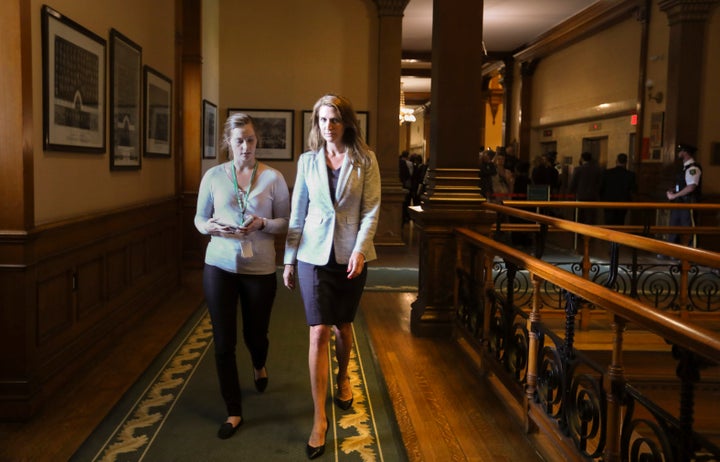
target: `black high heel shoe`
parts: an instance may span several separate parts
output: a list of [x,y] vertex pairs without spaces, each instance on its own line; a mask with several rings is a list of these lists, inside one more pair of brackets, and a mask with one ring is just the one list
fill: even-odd
[[[349,400],[343,400],[339,398],[339,393],[334,399],[335,404],[342,410],[345,411],[351,408],[354,399],[354,395],[352,394]],[[349,377],[345,379],[349,382]],[[338,392],[340,387],[338,385]],[[352,388],[351,387],[351,391],[352,393]]]
[[327,440],[327,435],[329,428],[329,420],[326,418],[327,427],[325,433],[325,441],[322,446],[314,447],[309,444],[310,443],[306,444],[306,451],[307,457],[311,460],[319,457],[324,454],[326,444]]
[[338,397],[336,396],[334,400],[335,404],[342,410],[345,411],[351,408],[353,403],[354,397],[352,397],[348,400],[342,400]]
[[[268,377],[266,376],[267,377],[263,377],[255,378],[254,381],[255,387],[258,392],[263,393],[267,387],[268,383]],[[264,366],[263,369],[265,369]]]

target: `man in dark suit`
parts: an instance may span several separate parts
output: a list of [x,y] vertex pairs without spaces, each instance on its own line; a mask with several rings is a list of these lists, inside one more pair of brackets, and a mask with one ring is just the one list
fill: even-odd
[[[635,173],[627,169],[628,156],[624,153],[617,154],[616,167],[605,170],[602,175],[600,190],[600,200],[607,202],[628,202],[632,201],[633,195],[637,189]],[[605,224],[612,225],[624,225],[627,209],[613,208],[609,208],[604,210]]]
[[[581,164],[574,169],[569,186],[569,192],[575,194],[578,201],[597,201],[599,197],[601,178],[603,172],[601,167],[595,162],[590,152],[583,152],[581,155]],[[588,224],[596,224],[596,209],[590,208],[580,208],[578,211],[578,222]]]

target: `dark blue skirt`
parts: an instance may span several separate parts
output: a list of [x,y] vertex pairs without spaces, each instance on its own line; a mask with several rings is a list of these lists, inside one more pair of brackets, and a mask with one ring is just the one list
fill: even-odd
[[324,325],[336,325],[353,322],[367,278],[367,263],[364,267],[360,275],[353,279],[347,279],[347,264],[337,264],[332,255],[330,262],[322,267],[298,261],[298,281],[305,308],[306,318],[308,326],[323,324]]

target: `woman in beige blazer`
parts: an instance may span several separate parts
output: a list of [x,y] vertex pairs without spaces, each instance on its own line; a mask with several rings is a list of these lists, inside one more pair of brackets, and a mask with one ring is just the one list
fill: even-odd
[[307,456],[312,460],[324,453],[328,424],[325,408],[329,362],[328,355],[329,341],[334,331],[338,364],[336,405],[345,411],[352,406],[353,394],[347,370],[353,342],[352,325],[367,278],[366,262],[377,259],[373,242],[378,220],[381,192],[379,169],[375,155],[363,141],[356,115],[349,101],[345,97],[329,94],[319,99],[314,106],[309,140],[310,151],[302,154],[298,160],[284,260],[284,285],[294,290],[296,269],[307,320],[310,327],[309,364],[314,411],[314,423],[306,448]]

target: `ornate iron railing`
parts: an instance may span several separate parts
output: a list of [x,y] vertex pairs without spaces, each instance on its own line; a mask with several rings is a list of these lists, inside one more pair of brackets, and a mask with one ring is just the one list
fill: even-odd
[[[701,460],[720,460],[720,451],[713,435],[696,429],[693,418],[696,408],[694,391],[700,380],[701,370],[709,366],[716,370],[720,361],[720,335],[678,320],[677,307],[711,313],[718,311],[718,267],[720,256],[714,255],[697,265],[690,266],[686,260],[670,265],[624,265],[596,262],[589,269],[573,262],[558,266],[545,262],[471,231],[457,230],[456,303],[458,330],[476,345],[484,358],[483,365],[493,371],[526,411],[527,426],[554,427],[566,444],[587,460],[670,461]],[[666,338],[672,345],[678,373],[673,386],[677,391],[677,409],[668,410],[639,391],[625,377],[623,361],[623,336],[627,322]],[[608,334],[613,338],[610,366],[600,365],[575,345],[577,318],[581,305],[604,310],[613,318]],[[560,332],[549,327],[542,319],[550,311],[564,315],[564,325]],[[684,286],[695,293],[685,296],[677,292]],[[716,416],[714,428],[720,428],[720,416]]]
[[[618,264],[616,270],[617,274],[610,287],[618,293],[635,298],[649,305],[664,311],[682,311],[709,313],[720,313],[720,273],[698,265],[690,265],[687,271],[688,282],[686,306],[682,307],[679,296],[682,279],[682,272],[680,263],[654,263],[634,264]],[[527,271],[521,271],[515,276],[514,285],[515,297],[519,305],[529,302],[532,296],[532,289]],[[541,307],[549,309],[562,309],[560,291],[554,284],[547,282],[541,287]],[[606,286],[611,277],[613,270],[609,262],[594,262],[589,269],[589,280],[600,285]],[[494,279],[497,287],[506,290],[507,278],[507,271],[502,260],[494,263]],[[582,276],[582,267],[580,262],[553,262],[553,264],[571,273]]]

